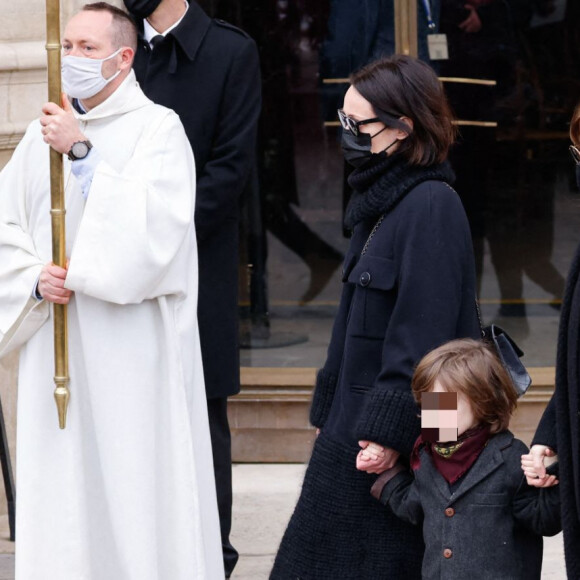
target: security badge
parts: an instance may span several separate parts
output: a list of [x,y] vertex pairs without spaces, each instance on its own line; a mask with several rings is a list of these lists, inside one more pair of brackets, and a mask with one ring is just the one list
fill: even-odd
[[423,0],[423,5],[427,22],[427,27],[430,32],[428,33],[427,38],[429,56],[430,60],[445,60],[449,59],[447,37],[445,34],[436,34],[437,25],[433,17],[431,6],[431,0]]
[[449,56],[448,50],[447,35],[445,34],[428,34],[427,39],[429,56],[430,60],[448,60]]

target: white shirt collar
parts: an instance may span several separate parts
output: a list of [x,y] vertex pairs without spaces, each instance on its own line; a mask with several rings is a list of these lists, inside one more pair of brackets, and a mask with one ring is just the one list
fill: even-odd
[[169,32],[179,25],[185,16],[189,8],[188,1],[184,0],[185,10],[181,18],[166,30],[162,32],[157,31],[156,29],[151,26],[147,19],[144,19],[144,27],[143,34],[146,41],[150,43],[152,38],[158,35],[166,36]]

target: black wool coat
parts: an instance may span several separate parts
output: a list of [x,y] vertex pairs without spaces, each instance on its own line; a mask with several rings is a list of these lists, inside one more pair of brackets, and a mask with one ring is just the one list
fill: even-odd
[[257,126],[261,105],[261,90],[258,53],[254,41],[241,30],[220,20],[210,19],[193,0],[183,20],[152,51],[142,37],[143,22],[138,23],[141,32],[134,67],[140,86],[150,99],[177,112],[183,124],[195,157],[197,182],[195,220],[198,244],[199,270],[199,293],[198,314],[206,389],[209,398],[230,396],[239,392],[238,309],[237,303],[238,269],[239,202],[255,159],[255,146]]
[[452,493],[447,482],[435,467],[430,456],[424,449],[420,451],[420,465],[413,475],[408,471],[401,472],[386,484],[381,494],[381,502],[391,508],[398,517],[416,525],[422,525],[425,548],[422,575],[422,580],[540,580],[542,563],[543,535],[554,535],[561,532],[559,490],[555,488],[540,489],[528,486],[520,466],[521,455],[528,452],[527,447],[507,430],[492,437],[476,461]]
[[554,394],[546,409],[538,427],[532,444],[544,444],[554,449],[558,455],[559,486],[561,498],[565,556],[568,579],[580,580],[580,247],[578,247],[568,275],[561,313],[558,341],[556,368],[556,386]]
[[[324,368],[319,372],[311,410],[311,422],[321,429],[306,473],[300,498],[282,541],[271,576],[273,580],[375,579],[406,580],[420,579],[422,544],[420,531],[385,511],[368,493],[377,476],[355,470],[359,438],[374,441],[408,455],[421,428],[410,387],[414,366],[425,353],[449,339],[480,336],[475,303],[475,270],[469,226],[458,195],[443,181],[454,178],[447,165],[433,168],[411,168],[395,155],[367,170],[354,172],[364,178],[347,211],[347,222],[355,227],[344,267],[342,296]],[[367,240],[382,213],[386,215],[363,252]]]
[[476,293],[475,271],[471,236],[464,210],[456,192],[446,183],[419,172],[416,179],[427,178],[415,185],[388,211],[361,255],[381,212],[383,191],[400,188],[406,178],[400,181],[395,169],[393,177],[384,176],[361,198],[358,210],[355,197],[349,213],[361,216],[361,221],[356,224],[343,271],[344,289],[325,364],[319,375],[311,411],[311,422],[338,440],[354,445],[360,439],[375,441],[409,455],[420,429],[416,405],[409,389],[415,365],[427,352],[449,340],[466,337],[480,338],[480,330],[475,303]]

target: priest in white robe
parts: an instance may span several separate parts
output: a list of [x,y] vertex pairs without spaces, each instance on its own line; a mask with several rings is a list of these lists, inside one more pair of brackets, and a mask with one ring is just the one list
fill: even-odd
[[[16,580],[222,580],[224,576],[196,312],[197,292],[197,261],[194,225],[195,185],[194,159],[179,118],[170,110],[152,103],[140,90],[131,67],[137,37],[132,22],[118,9],[101,3],[86,7],[69,21],[63,37],[63,86],[72,102],[44,105],[42,118],[32,123],[0,177],[0,356],[20,346],[17,443]],[[59,430],[54,395],[54,371],[52,303],[68,303],[70,397],[66,430]],[[66,155],[64,161],[68,269],[51,265],[49,146]]]

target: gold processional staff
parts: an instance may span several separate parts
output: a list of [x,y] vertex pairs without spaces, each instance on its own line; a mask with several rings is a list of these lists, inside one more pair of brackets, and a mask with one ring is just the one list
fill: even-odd
[[[65,429],[68,403],[70,398],[68,368],[67,313],[67,305],[53,304],[54,324],[55,383],[56,387],[54,393],[58,411],[60,429]],[[61,267],[66,267],[65,229],[65,215],[63,173],[63,159],[61,154],[50,147],[51,224],[52,228],[52,259],[55,264]],[[47,38],[48,92],[49,100],[61,106],[61,54],[60,31],[60,5],[59,0],[46,0],[47,28]]]

